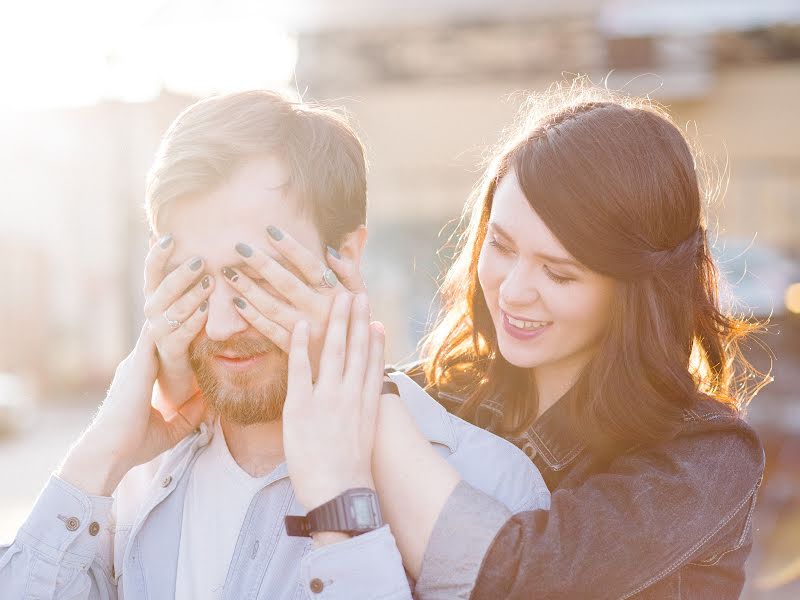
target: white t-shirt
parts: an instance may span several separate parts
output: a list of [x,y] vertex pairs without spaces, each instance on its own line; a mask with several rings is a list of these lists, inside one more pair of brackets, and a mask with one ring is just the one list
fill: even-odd
[[192,469],[184,502],[176,581],[176,600],[215,600],[221,597],[231,558],[245,517],[253,497],[265,484],[270,474],[257,478],[251,476],[236,463],[229,451],[220,423],[217,418],[214,435],[210,443],[197,459]]

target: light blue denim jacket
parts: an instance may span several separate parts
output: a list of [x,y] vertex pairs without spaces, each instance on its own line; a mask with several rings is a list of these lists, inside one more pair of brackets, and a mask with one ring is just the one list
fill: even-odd
[[[206,423],[158,460],[131,471],[116,490],[114,498],[91,496],[52,475],[12,545],[0,547],[0,598],[81,599],[157,599],[174,597],[184,498],[191,468],[200,452],[209,442],[214,432]],[[283,516],[305,512],[294,496],[285,463],[276,468],[263,489],[254,497],[246,516],[228,569],[223,598],[240,599],[411,599],[413,583],[407,577],[389,525],[349,540],[315,549],[309,539],[286,536]],[[426,438],[458,470],[466,482],[502,502],[512,513],[549,507],[550,496],[542,477],[526,455],[512,444],[450,414],[403,373],[391,373],[404,401]],[[418,588],[416,597],[425,598],[424,591]],[[437,565],[426,565],[428,573]]]

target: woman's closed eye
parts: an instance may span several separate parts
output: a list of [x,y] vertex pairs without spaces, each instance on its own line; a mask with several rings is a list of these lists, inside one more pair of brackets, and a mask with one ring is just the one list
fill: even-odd
[[489,241],[489,245],[495,248],[502,254],[509,254],[513,251],[508,247],[502,244],[498,241],[496,237],[492,236]]
[[544,265],[543,268],[548,277],[555,282],[562,285],[570,282],[575,280],[571,278],[558,275],[549,269],[547,265]]

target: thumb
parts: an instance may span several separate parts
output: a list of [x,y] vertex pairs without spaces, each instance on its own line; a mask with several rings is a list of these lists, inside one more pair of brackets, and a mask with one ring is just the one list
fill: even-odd
[[298,321],[293,328],[288,359],[288,375],[286,400],[284,406],[284,415],[298,410],[304,400],[310,397],[313,390],[311,367],[308,354],[309,332],[309,324],[305,321]]

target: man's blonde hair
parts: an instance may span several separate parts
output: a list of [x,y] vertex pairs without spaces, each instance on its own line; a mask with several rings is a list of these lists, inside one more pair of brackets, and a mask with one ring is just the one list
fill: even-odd
[[212,97],[199,101],[182,112],[165,133],[147,179],[145,207],[152,233],[158,233],[159,212],[172,201],[189,195],[208,192],[226,181],[242,163],[259,156],[273,155],[284,161],[290,173],[289,185],[304,212],[308,211],[324,242],[337,248],[345,235],[355,230],[366,221],[366,163],[363,145],[345,117],[334,109],[297,102],[271,91],[255,90]]

